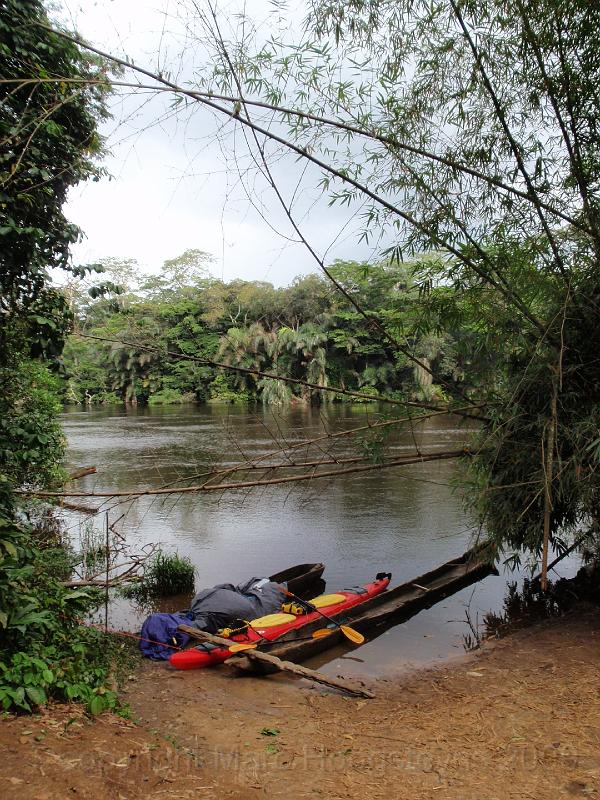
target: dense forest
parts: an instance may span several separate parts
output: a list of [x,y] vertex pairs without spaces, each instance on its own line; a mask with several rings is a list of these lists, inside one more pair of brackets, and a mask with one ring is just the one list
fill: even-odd
[[[214,369],[176,356],[206,359],[284,377],[297,378],[318,386],[357,390],[372,398],[393,397],[432,401],[445,399],[448,387],[468,384],[475,374],[475,340],[464,327],[424,325],[424,287],[419,281],[419,264],[337,262],[329,268],[346,295],[317,273],[301,277],[283,289],[265,282],[237,280],[227,284],[208,276],[209,256],[193,249],[165,263],[159,275],[143,275],[134,262],[108,258],[93,268],[98,284],[86,289],[86,281],[73,281],[66,291],[74,316],[76,333],[68,341],[64,353],[65,378],[63,396],[65,403],[149,403],[262,401],[268,403],[305,402],[315,403],[354,398],[300,385],[288,384],[255,374],[238,374]],[[370,321],[359,313],[352,301],[386,326],[419,360],[414,362],[387,341],[374,335]],[[450,291],[439,287],[428,293],[429,301]],[[432,261],[424,258],[421,268]]]

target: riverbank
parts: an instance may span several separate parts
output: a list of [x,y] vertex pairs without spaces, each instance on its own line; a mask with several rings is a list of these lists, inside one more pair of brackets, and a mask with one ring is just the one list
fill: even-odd
[[285,678],[234,678],[227,669],[183,673],[171,672],[161,665],[144,662],[125,692],[135,722],[105,714],[91,722],[77,707],[58,706],[36,718],[7,718],[0,723],[0,745],[4,757],[0,772],[0,791],[6,800],[56,800],[70,797],[102,799],[219,798],[254,800],[265,797],[299,798],[387,798],[463,800],[600,796],[600,612],[587,609],[518,632],[452,664],[370,684],[378,696],[372,701],[351,699]]

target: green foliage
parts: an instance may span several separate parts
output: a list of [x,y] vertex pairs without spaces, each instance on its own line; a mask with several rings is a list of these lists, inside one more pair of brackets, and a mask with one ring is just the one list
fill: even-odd
[[[83,54],[73,43],[37,25],[50,24],[41,1],[6,0],[0,8],[0,56],[3,80],[22,79],[24,84],[5,84],[1,90],[0,138],[3,143],[0,156],[0,311],[12,318],[12,324],[0,326],[0,360],[4,355],[7,339],[18,325],[32,355],[46,354],[55,357],[59,355],[64,335],[64,322],[69,320],[63,297],[47,287],[47,270],[52,267],[69,268],[69,247],[80,235],[79,229],[67,220],[62,209],[69,188],[80,181],[101,174],[94,160],[101,152],[101,141],[97,131],[97,121],[105,115],[103,100],[105,90],[96,83],[74,87],[68,79],[100,78],[105,67]],[[59,76],[65,81],[49,81],[33,86],[26,80]]]
[[149,405],[166,405],[179,404],[188,402],[192,402],[195,400],[195,396],[191,393],[183,394],[177,390],[167,387],[166,387],[150,396],[148,401]]
[[222,403],[227,404],[246,403],[250,401],[252,396],[247,392],[241,391],[237,391],[231,388],[231,378],[224,374],[218,374],[212,382],[209,387],[210,396],[208,402],[217,404]]
[[95,603],[93,593],[66,589],[61,582],[68,567],[68,552],[41,548],[53,538],[49,527],[37,534],[23,520],[37,515],[16,501],[14,488],[42,488],[64,479],[59,465],[64,452],[64,439],[58,422],[57,379],[62,348],[73,318],[66,295],[50,287],[49,270],[56,267],[82,275],[86,270],[71,268],[69,248],[81,236],[78,228],[67,220],[62,210],[69,188],[88,178],[98,178],[101,172],[95,163],[103,148],[96,126],[104,114],[106,65],[84,54],[77,46],[46,28],[50,24],[43,4],[38,0],[7,0],[0,5],[0,61],[3,83],[0,93],[0,359],[0,707],[6,710],[33,711],[51,698],[82,701],[92,713],[119,706],[116,695],[108,686],[115,650],[102,634],[79,624]]
[[166,553],[159,551],[145,567],[144,576],[141,582],[125,587],[122,591],[125,596],[135,598],[139,600],[156,597],[167,597],[192,592],[194,589],[195,569],[189,558],[180,556],[176,553]]
[[[327,279],[314,275],[296,279],[291,286],[279,290],[264,282],[233,281],[230,285],[205,277],[191,277],[187,284],[183,276],[167,290],[156,291],[137,276],[134,265],[126,264],[127,294],[120,296],[116,305],[104,297],[79,305],[78,326],[94,335],[123,340],[123,345],[71,338],[64,351],[68,378],[64,400],[92,403],[100,401],[111,391],[127,403],[161,403],[193,395],[198,402],[240,402],[259,399],[264,403],[285,404],[295,400],[316,404],[332,399],[329,393],[248,373],[214,374],[214,370],[184,358],[190,356],[220,361],[229,365],[299,379],[322,387],[334,383],[378,397],[396,393],[437,399],[443,395],[436,379],[458,383],[466,379],[466,371],[457,366],[454,329],[432,336],[417,313],[422,298],[412,276],[417,265],[367,264],[355,262],[337,262],[329,268],[350,295],[426,361],[434,375],[420,373],[380,337],[374,338],[370,327],[346,298],[331,290]],[[117,259],[103,259],[115,275],[120,267]],[[165,359],[164,350],[174,355]]]
[[65,475],[59,464],[64,454],[65,442],[57,417],[60,407],[57,397],[59,381],[43,363],[29,359],[15,358],[10,366],[0,366],[0,384],[4,387],[0,395],[0,477],[15,486],[45,487],[61,480]]
[[86,704],[91,713],[119,707],[118,698],[109,685],[114,662],[119,653],[119,645],[99,631],[81,625],[79,620],[97,604],[94,594],[88,591],[67,589],[60,582],[62,563],[35,544],[31,529],[17,525],[0,514],[0,705],[5,710],[30,711],[46,703],[48,699],[78,700]]

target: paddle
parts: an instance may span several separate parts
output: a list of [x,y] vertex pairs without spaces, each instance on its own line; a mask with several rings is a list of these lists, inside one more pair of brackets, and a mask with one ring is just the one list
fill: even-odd
[[[310,611],[314,611],[331,623],[340,629],[343,634],[351,641],[356,644],[361,644],[365,641],[364,636],[357,631],[348,626],[339,623],[334,619],[325,614],[319,609],[308,601],[303,600],[295,595],[291,592],[287,591],[286,594],[294,599],[301,605]],[[320,631],[314,633],[318,634],[315,638],[326,635]]]
[[[291,597],[308,610],[316,612],[325,619],[340,629],[345,636],[351,641],[356,644],[361,644],[365,641],[364,636],[357,631],[348,626],[339,623],[334,619],[325,614],[309,602],[298,597],[291,592],[286,591],[287,596]],[[257,642],[247,642],[233,643],[229,648],[229,652],[236,653],[257,649],[261,641]],[[329,635],[333,632],[330,628],[317,630],[312,633],[312,638],[322,638]],[[262,637],[263,641],[266,638]]]
[[246,650],[257,649],[259,642],[254,642],[252,643],[235,643],[230,645],[228,649],[230,653],[235,653],[242,652]]
[[[268,640],[263,638],[257,642],[244,642],[234,643],[228,648],[230,653],[236,653],[256,649],[265,642],[275,644],[279,644],[278,640]],[[322,638],[330,635],[333,631],[329,628],[327,629],[320,629],[313,632],[309,638]]]
[[332,634],[334,629],[330,628],[323,628],[317,630],[312,633],[312,638],[323,638]]

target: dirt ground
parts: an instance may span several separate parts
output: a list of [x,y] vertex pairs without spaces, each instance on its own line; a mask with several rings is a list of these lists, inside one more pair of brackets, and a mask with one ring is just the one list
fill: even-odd
[[180,673],[159,664],[143,663],[125,695],[132,708],[132,722],[107,714],[92,721],[74,706],[56,706],[38,717],[6,718],[0,722],[0,798],[8,800],[121,799],[140,798],[256,800],[260,798],[384,798],[454,800],[480,800],[600,796],[600,612],[588,610],[518,632],[448,666],[369,684],[376,694],[375,700],[356,700],[281,676],[258,679],[234,677],[228,668]]

